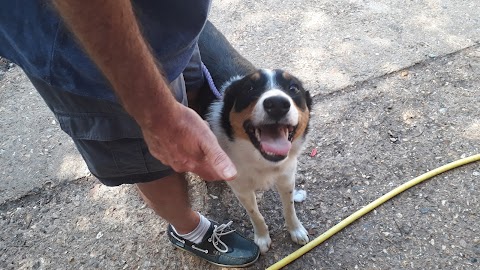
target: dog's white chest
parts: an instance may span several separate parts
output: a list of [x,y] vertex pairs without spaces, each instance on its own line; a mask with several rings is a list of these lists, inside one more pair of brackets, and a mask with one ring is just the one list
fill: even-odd
[[239,141],[230,144],[225,149],[237,168],[238,174],[236,180],[230,182],[228,183],[244,190],[266,190],[271,188],[274,186],[275,182],[282,178],[288,178],[293,174],[296,168],[296,158],[288,158],[281,162],[275,163],[265,160],[259,152],[247,141]]

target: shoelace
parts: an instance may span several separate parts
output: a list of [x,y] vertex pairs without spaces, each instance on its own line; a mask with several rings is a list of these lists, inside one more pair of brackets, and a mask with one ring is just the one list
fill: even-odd
[[[228,247],[220,238],[220,237],[231,233],[235,231],[235,229],[230,230],[225,232],[224,230],[228,228],[233,222],[233,221],[227,222],[229,223],[218,225],[214,225],[214,229],[212,235],[208,240],[208,241],[213,243],[214,247],[219,251],[223,253],[227,252],[228,251]],[[219,247],[219,243],[223,248]]]

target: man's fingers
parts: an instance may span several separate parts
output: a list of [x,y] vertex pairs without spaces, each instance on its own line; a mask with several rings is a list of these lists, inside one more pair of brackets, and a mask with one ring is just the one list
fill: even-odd
[[237,172],[236,168],[227,155],[222,151],[221,153],[217,153],[216,156],[215,160],[216,166],[215,164],[215,169],[221,170],[221,174],[220,174],[223,179],[227,181],[234,180],[237,174]]
[[205,181],[222,181],[224,180],[211,169],[212,168],[208,169],[205,167],[207,167],[206,164],[200,164],[193,172],[196,174]]
[[198,175],[205,180],[224,180],[228,181],[234,179],[237,173],[236,168],[221,148],[215,152],[211,151],[210,154],[205,153],[205,158],[200,162],[193,160],[172,160],[169,162],[161,162],[166,165],[170,166],[173,170],[180,173],[185,172],[192,172]]
[[237,171],[234,165],[230,159],[227,155],[216,142],[215,143],[211,143],[204,148],[204,150],[206,157],[205,161],[207,162],[206,166],[212,167],[215,174],[219,175],[220,178],[227,181],[235,179],[236,175],[237,175]]
[[223,178],[219,175],[213,169],[209,164],[204,161],[205,162],[198,163],[194,161],[192,161],[188,163],[180,162],[175,162],[174,160],[170,166],[173,170],[180,173],[187,172],[191,172],[196,174],[204,180],[207,181],[216,181],[223,180]]
[[[216,138],[212,132],[208,127],[208,123],[197,122],[201,125],[191,123],[191,128],[196,137],[192,140],[189,132],[179,132],[173,135],[172,139],[178,143],[164,145],[159,141],[157,136],[145,136],[148,146],[152,146],[151,153],[164,164],[169,166],[177,172],[184,172],[189,171],[195,173],[206,180],[225,180],[227,181],[235,179],[237,171],[234,165],[230,159],[220,146]],[[195,116],[201,121],[201,118],[195,114]],[[151,134],[150,131],[145,134]]]

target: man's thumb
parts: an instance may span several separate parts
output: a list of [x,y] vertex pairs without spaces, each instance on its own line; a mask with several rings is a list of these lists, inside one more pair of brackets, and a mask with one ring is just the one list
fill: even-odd
[[227,181],[235,179],[236,175],[237,175],[237,171],[234,164],[232,162],[226,153],[219,147],[214,147],[213,151],[210,152],[211,156],[207,158],[210,160],[213,160],[213,164],[211,164],[213,167],[215,172],[219,174],[221,178]]

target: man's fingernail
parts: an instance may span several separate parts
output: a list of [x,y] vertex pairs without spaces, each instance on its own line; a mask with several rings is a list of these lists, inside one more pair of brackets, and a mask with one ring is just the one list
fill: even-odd
[[237,173],[236,169],[232,166],[228,166],[228,167],[224,169],[223,174],[225,179],[230,179],[234,177]]

